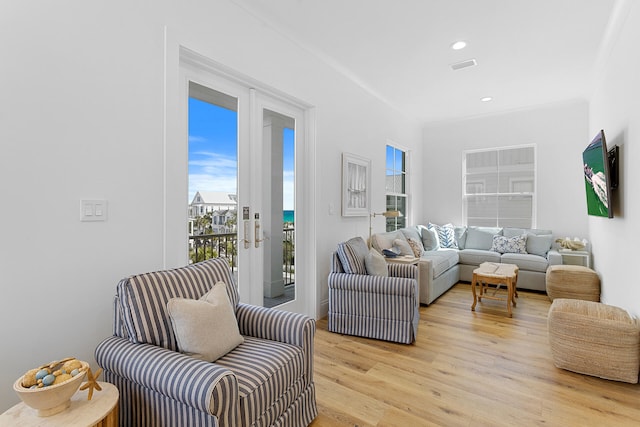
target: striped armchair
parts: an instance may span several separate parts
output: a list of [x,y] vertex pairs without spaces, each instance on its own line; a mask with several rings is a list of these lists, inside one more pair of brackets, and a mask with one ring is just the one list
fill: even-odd
[[328,330],[336,333],[359,336],[408,344],[412,343],[416,338],[419,316],[419,294],[417,277],[418,271],[415,265],[388,264],[389,277],[346,272],[337,252],[333,252],[331,262],[331,270],[328,277],[329,297]]
[[[120,426],[306,426],[317,416],[313,372],[313,342],[316,322],[306,316],[239,303],[239,296],[226,259],[212,259],[190,266],[129,277],[119,281],[114,302],[114,335],[101,342],[95,351],[96,361],[105,371],[105,380],[117,386],[120,392]],[[179,352],[176,339],[167,312],[167,301],[173,297],[199,299],[219,281],[227,283],[227,293],[235,311],[240,333],[244,338],[244,343],[214,362],[203,361]]]

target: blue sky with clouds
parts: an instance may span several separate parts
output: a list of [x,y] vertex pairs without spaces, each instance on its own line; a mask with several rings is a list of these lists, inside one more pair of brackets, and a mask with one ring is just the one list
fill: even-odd
[[[189,166],[188,170],[189,184],[189,203],[197,191],[222,191],[237,194],[237,168],[238,164],[237,149],[237,113],[233,111],[193,98],[189,98]],[[294,187],[293,183],[294,169],[294,129],[285,129],[284,136],[284,172],[283,181],[284,210],[294,210]]]

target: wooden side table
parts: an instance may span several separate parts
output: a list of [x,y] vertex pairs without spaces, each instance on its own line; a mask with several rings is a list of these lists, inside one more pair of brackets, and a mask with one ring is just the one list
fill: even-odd
[[71,399],[70,407],[60,413],[47,417],[39,417],[35,410],[21,402],[0,415],[0,427],[33,427],[37,426],[48,427],[66,427],[70,426],[87,427],[118,427],[118,413],[119,391],[113,384],[99,381],[102,391],[95,391],[91,401],[87,400],[88,391],[78,391]]
[[[509,317],[512,317],[512,305],[516,306],[517,289],[516,291],[518,271],[518,266],[513,264],[484,262],[477,268],[473,272],[471,287],[472,287],[473,303],[470,310],[475,311],[475,307],[478,301],[481,301],[483,297],[489,299],[503,301],[506,299],[496,296],[494,291],[493,295],[487,295],[488,288],[488,284],[492,284],[497,285],[496,293],[500,285],[504,284],[507,288],[507,296],[506,300]],[[480,286],[479,295],[476,292],[476,286],[479,281]]]
[[589,251],[564,249],[559,249],[559,253],[562,256],[563,264],[568,265],[578,265],[586,267],[591,269],[591,260],[590,262],[591,255]]

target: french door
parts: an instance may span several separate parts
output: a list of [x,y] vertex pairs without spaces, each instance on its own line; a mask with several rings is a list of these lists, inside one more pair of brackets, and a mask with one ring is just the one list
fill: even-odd
[[[310,160],[306,139],[306,120],[308,116],[304,107],[266,90],[262,90],[237,78],[222,75],[215,68],[187,62],[181,64],[181,93],[186,134],[184,140],[189,166],[187,170],[189,185],[187,201],[194,206],[194,193],[202,196],[202,204],[188,210],[190,225],[187,229],[193,234],[193,222],[203,219],[193,213],[199,209],[210,217],[211,227],[206,230],[215,242],[222,233],[232,242],[213,249],[211,256],[225,256],[233,267],[243,302],[313,315],[315,286],[302,278],[311,276],[309,257],[305,255],[313,241],[304,239],[313,229],[308,215],[311,193],[304,189],[310,185],[301,165]],[[230,207],[207,203],[205,195],[224,198],[225,193],[237,204]],[[194,242],[202,236],[189,236],[188,250],[192,255]],[[235,133],[221,130],[235,128]]]

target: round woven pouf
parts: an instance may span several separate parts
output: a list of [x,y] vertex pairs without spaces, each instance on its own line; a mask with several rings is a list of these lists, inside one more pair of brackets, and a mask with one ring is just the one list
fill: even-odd
[[595,271],[587,267],[575,265],[552,265],[547,269],[546,276],[546,291],[551,301],[557,298],[564,298],[600,302],[600,279]]

